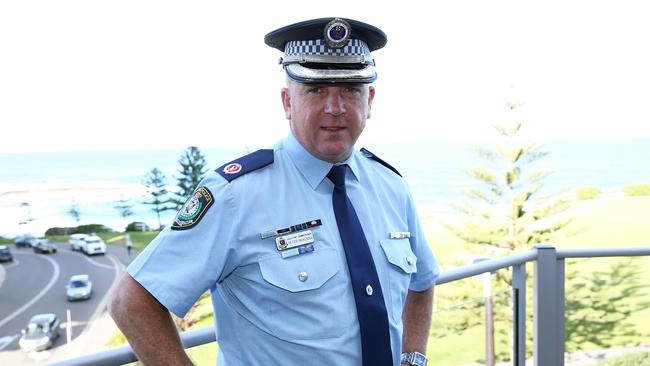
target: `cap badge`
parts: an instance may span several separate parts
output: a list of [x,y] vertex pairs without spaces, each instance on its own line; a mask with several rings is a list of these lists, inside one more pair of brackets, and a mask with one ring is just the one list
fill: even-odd
[[344,20],[339,18],[335,18],[326,25],[324,31],[324,36],[325,40],[329,47],[334,48],[340,48],[346,45],[350,36],[351,32],[351,28],[349,23]]
[[242,167],[239,163],[231,163],[224,167],[223,172],[226,174],[235,174],[241,171]]

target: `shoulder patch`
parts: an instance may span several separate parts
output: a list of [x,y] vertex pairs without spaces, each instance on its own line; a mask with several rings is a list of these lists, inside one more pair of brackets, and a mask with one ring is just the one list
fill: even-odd
[[363,147],[360,151],[364,156],[371,159],[376,161],[382,165],[389,169],[395,173],[399,176],[402,177],[402,175],[392,166],[383,160],[381,159],[371,152],[364,148]]
[[229,182],[243,175],[266,166],[273,163],[274,159],[274,151],[271,149],[262,149],[232,161],[216,169],[215,172],[219,173],[221,176]]
[[193,194],[184,204],[178,212],[171,226],[171,230],[185,230],[191,228],[197,224],[201,219],[213,203],[214,199],[210,191],[205,187],[199,187]]

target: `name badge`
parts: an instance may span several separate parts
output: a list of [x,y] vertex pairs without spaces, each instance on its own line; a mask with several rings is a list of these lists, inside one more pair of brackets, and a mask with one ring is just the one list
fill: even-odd
[[282,236],[276,238],[276,246],[278,250],[284,250],[300,246],[314,242],[314,237],[312,231],[308,230],[309,231],[298,232],[298,233]]
[[410,232],[390,232],[389,234],[389,238],[392,239],[399,239],[410,238],[411,235]]

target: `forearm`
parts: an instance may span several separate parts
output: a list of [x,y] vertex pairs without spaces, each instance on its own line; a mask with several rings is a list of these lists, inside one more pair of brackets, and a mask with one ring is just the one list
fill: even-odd
[[409,291],[407,297],[402,317],[404,330],[403,331],[402,352],[419,352],[425,354],[431,322],[433,301],[434,289],[432,286],[430,289],[420,292]]
[[116,324],[126,337],[140,361],[147,365],[192,365],[191,361],[183,349],[177,329],[167,309],[163,306],[138,283],[127,274],[122,277],[109,305],[109,311]]

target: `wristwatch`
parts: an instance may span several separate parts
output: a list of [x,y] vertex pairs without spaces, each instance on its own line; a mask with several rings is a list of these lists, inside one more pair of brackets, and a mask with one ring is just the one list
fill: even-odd
[[409,365],[414,366],[426,366],[428,361],[427,357],[423,354],[418,352],[409,352],[405,353],[401,353],[401,362],[407,362]]

